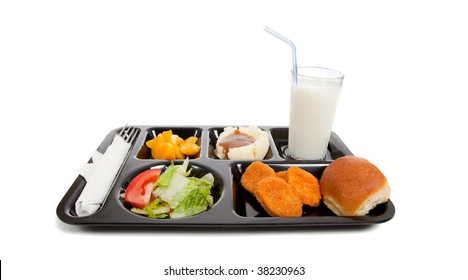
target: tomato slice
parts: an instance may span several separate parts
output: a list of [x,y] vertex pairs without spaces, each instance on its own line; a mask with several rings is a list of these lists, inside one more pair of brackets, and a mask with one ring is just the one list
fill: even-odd
[[138,208],[143,208],[149,204],[154,187],[154,185],[159,177],[162,169],[153,169],[147,170],[139,174],[131,181],[126,190],[125,195],[125,201],[131,205]]

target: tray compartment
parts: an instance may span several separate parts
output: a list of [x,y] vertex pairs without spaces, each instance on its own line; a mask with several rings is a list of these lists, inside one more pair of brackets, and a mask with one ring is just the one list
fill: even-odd
[[[151,127],[146,129],[146,133],[143,139],[137,142],[140,146],[135,158],[144,160],[149,159],[153,159],[151,155],[151,149],[146,146],[146,142],[150,140],[155,138],[158,134],[168,130],[172,130],[172,133],[179,136],[185,140],[189,137],[194,136],[198,138],[198,145],[201,146],[200,152],[193,156],[188,157],[191,159],[199,158],[203,148],[201,145],[201,141],[202,133],[203,129],[198,127]],[[154,160],[160,160],[159,158]]]
[[[254,196],[246,190],[244,188],[240,182],[242,175],[250,164],[250,162],[240,162],[231,164],[231,169],[233,181],[232,186],[233,190],[234,210],[236,214],[242,217],[253,218],[251,217],[259,218],[270,217],[258,202]],[[327,163],[319,164],[299,164],[295,162],[276,162],[272,163],[266,163],[275,170],[275,172],[287,170],[290,166],[297,166],[311,173],[318,179],[320,179],[322,172],[328,165]],[[310,216],[329,216],[334,215],[322,202],[319,207],[313,207],[303,206],[303,217]]]
[[[223,193],[225,184],[217,172],[214,171],[210,168],[196,164],[190,163],[189,164],[188,170],[192,169],[189,176],[201,178],[208,173],[212,174],[214,178],[214,182],[213,186],[211,190],[211,194],[213,197],[213,206],[205,211],[196,215],[192,216],[186,218],[202,215],[207,212],[213,209],[220,200]],[[126,202],[120,195],[125,193],[126,189],[134,177],[135,178],[140,173],[153,167],[157,168],[161,168],[161,174],[165,171],[170,164],[170,160],[169,162],[164,162],[160,164],[154,164],[149,166],[145,164],[145,167],[138,166],[134,168],[129,172],[123,180],[120,186],[119,198],[120,202],[127,211],[134,215],[142,217],[148,219],[155,220],[153,218],[149,218],[143,215],[141,215],[131,212],[132,206]],[[180,165],[184,162],[179,160],[174,162],[175,165]]]
[[[287,160],[295,160],[289,155],[288,148],[288,137],[289,129],[286,127],[280,127],[278,128],[272,128],[270,131],[274,144],[278,152],[280,157]],[[330,138],[325,159],[325,161],[331,161],[345,155],[352,155],[351,151],[347,148],[338,136],[332,131]]]
[[[240,162],[231,164],[231,169],[233,181],[232,186],[233,190],[233,204],[235,213],[241,217],[250,218],[260,218],[271,217],[261,206],[253,195],[246,190],[244,188],[240,182],[242,175],[250,164],[250,162]],[[297,166],[307,171],[315,176],[319,180],[328,163],[306,164],[302,164],[294,162],[276,162],[272,163],[266,163],[275,170],[275,172],[287,170],[290,166]],[[302,217],[331,217],[336,216],[322,201],[318,207],[303,206],[303,213]],[[371,210],[367,216],[379,216],[384,214],[387,210],[387,204],[384,203]]]

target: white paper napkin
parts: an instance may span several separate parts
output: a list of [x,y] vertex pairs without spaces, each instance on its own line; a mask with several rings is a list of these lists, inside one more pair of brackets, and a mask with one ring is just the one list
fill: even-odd
[[75,204],[76,213],[80,217],[91,215],[97,211],[101,206],[109,191],[112,186],[113,182],[125,159],[132,144],[126,142],[123,138],[118,135],[116,135],[111,145],[107,148],[106,152],[102,154],[96,151],[92,157],[92,163],[85,164],[78,172],[85,178],[87,183]]

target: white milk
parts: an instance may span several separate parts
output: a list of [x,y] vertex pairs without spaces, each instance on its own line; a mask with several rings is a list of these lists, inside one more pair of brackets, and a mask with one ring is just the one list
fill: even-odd
[[343,75],[338,79],[311,79],[302,77],[298,77],[298,85],[292,84],[291,89],[290,119],[289,132],[289,145],[288,143],[289,154],[295,158],[302,159],[324,159],[325,157],[341,88]]

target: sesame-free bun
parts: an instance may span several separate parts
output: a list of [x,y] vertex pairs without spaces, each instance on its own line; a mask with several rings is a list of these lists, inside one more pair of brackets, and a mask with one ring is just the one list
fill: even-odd
[[367,160],[359,157],[351,156],[345,156],[335,160],[324,170],[320,180],[320,184],[324,203],[329,209],[339,216],[363,216],[368,214],[370,210],[379,204],[387,202],[391,192],[386,178],[378,168]]

